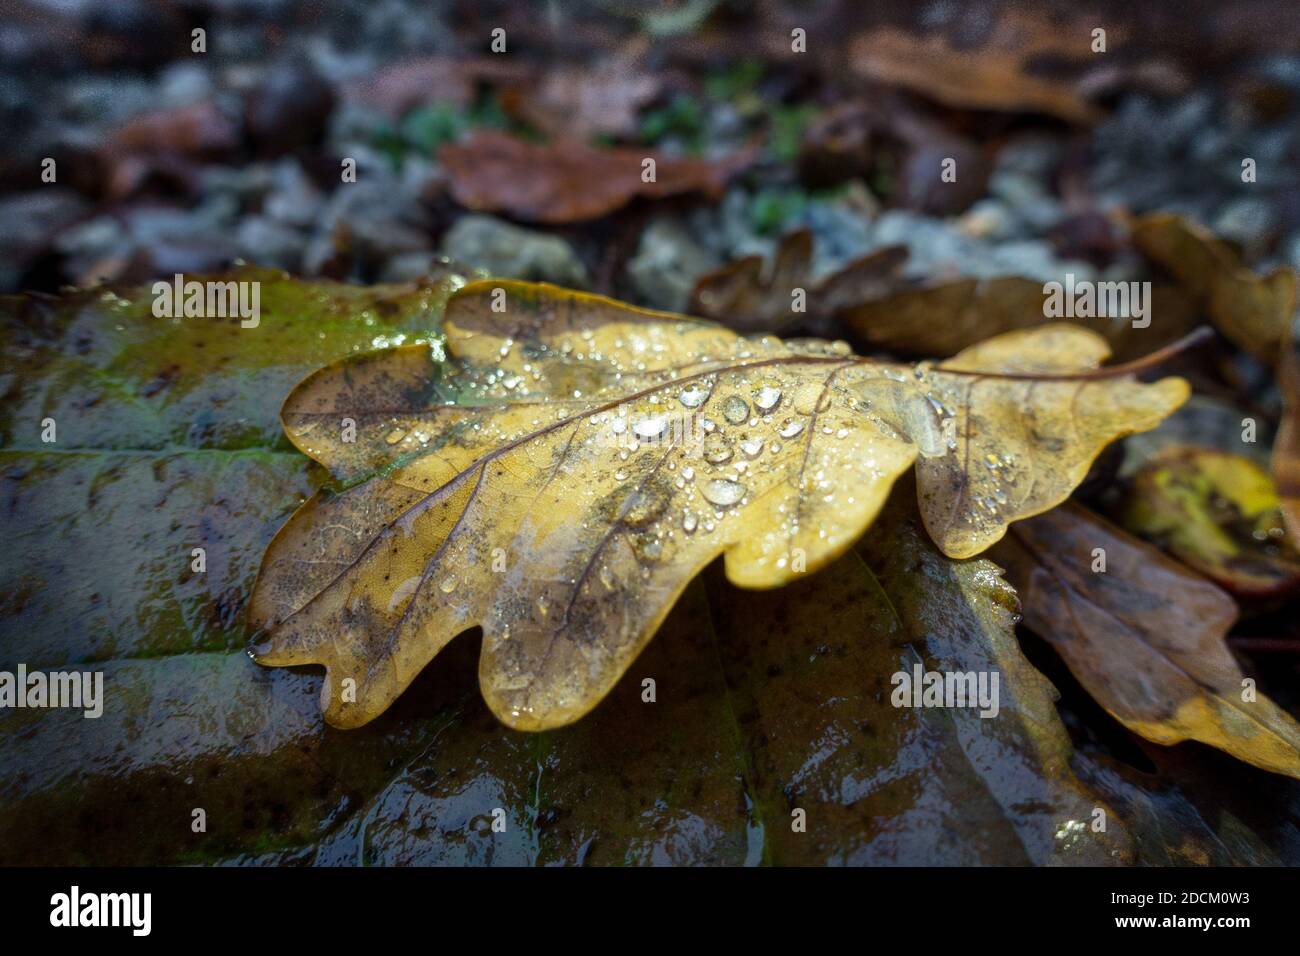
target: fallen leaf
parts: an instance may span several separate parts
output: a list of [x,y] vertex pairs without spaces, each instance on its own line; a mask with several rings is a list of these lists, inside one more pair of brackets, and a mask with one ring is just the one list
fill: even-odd
[[134,192],[153,171],[162,170],[185,176],[191,163],[230,155],[242,142],[241,126],[212,101],[203,100],[191,104],[152,111],[135,117],[110,133],[99,150],[107,170],[106,194],[112,199],[121,199]]
[[[507,213],[523,220],[551,224],[571,223],[597,218],[621,208],[636,197],[660,198],[698,192],[714,200],[721,196],[729,179],[752,161],[748,152],[717,160],[674,158],[650,150],[597,148],[569,139],[545,145],[533,144],[501,132],[479,129],[465,142],[444,146],[438,155],[449,176],[452,196],[462,205],[475,210]],[[644,160],[655,160],[654,180],[643,180]]]
[[1156,766],[1146,773],[1107,756],[1084,750],[1077,750],[1073,763],[1080,779],[1106,800],[1123,820],[1136,846],[1138,862],[1146,866],[1296,866],[1300,859],[1290,835],[1300,819],[1297,809],[1300,784],[1244,766],[1215,751],[1175,748],[1153,755]]
[[249,267],[215,275],[186,275],[185,280],[257,284],[260,316],[256,327],[244,328],[240,317],[167,319],[153,315],[153,288],[113,285],[72,292],[58,299],[0,297],[0,386],[8,413],[0,424],[0,438],[10,447],[43,449],[39,437],[41,420],[49,416],[57,422],[59,447],[158,449],[172,447],[285,448],[277,412],[281,397],[310,371],[348,352],[431,338],[444,302],[458,279],[434,276],[417,282],[363,287],[331,282],[293,282],[276,270]]
[[1132,226],[1133,241],[1140,251],[1175,277],[1193,294],[1220,332],[1234,344],[1270,365],[1275,361],[1283,338],[1288,332],[1297,301],[1296,273],[1288,267],[1278,267],[1262,276],[1242,266],[1236,252],[1201,227],[1173,214],[1158,213],[1140,217]]
[[1288,333],[1278,360],[1278,386],[1283,396],[1283,412],[1272,450],[1271,471],[1279,499],[1279,505],[1287,531],[1294,541],[1300,533],[1300,345]]
[[[1045,284],[1021,276],[963,278],[894,289],[887,295],[854,303],[837,314],[856,341],[899,355],[941,357],[951,355],[995,335],[1044,325]],[[1134,328],[1130,319],[1101,317],[1069,319],[1105,337],[1117,357],[1127,361],[1168,345],[1194,330],[1196,315],[1187,298],[1166,283],[1152,286],[1149,328]]]
[[1224,639],[1238,617],[1235,602],[1221,589],[1146,543],[1127,534],[1081,506],[1068,503],[1047,513],[1016,524],[990,555],[1004,568],[1019,594],[1026,624],[1054,647],[1089,694],[1130,730],[1163,746],[1193,739],[1223,750],[1248,763],[1278,773],[1300,778],[1300,725],[1264,695],[1244,697],[1243,674]]
[[1128,530],[1155,543],[1236,595],[1251,598],[1268,598],[1287,593],[1300,584],[1300,564],[1286,538],[1277,495],[1266,470],[1247,457],[1209,449],[1169,447],[1157,453],[1135,472],[1122,509],[1122,523]]
[[1049,78],[1032,71],[1033,60],[1049,55],[1077,60],[1089,57],[1090,31],[1062,29],[1043,16],[1016,10],[1001,16],[981,47],[961,48],[941,34],[914,35],[894,27],[880,27],[853,40],[850,47],[851,68],[860,75],[885,84],[900,86],[954,108],[1043,113],[1083,126],[1098,121],[1101,113],[1067,81]]
[[527,82],[510,85],[502,93],[502,107],[521,121],[551,137],[571,137],[578,140],[589,140],[600,135],[629,136],[637,131],[640,110],[658,96],[662,85],[656,74],[638,71],[630,64],[616,62],[588,69],[572,68],[549,70]]
[[[829,327],[829,319],[843,307],[882,296],[897,282],[898,271],[907,256],[906,247],[890,246],[873,252],[814,282],[812,275],[813,236],[809,230],[802,229],[783,236],[768,269],[762,256],[746,256],[698,278],[691,297],[691,313],[722,322],[742,332],[775,332],[797,323],[816,323]],[[805,299],[799,312],[794,311],[794,290],[802,290]]]
[[[1124,434],[1152,427],[1187,398],[1187,383],[1175,378],[1144,386],[1117,371],[1096,372],[1108,349],[1093,333],[1061,325],[991,339],[939,367],[888,365],[812,342],[796,347],[773,338],[746,339],[703,320],[638,310],[604,299],[542,285],[488,280],[469,284],[450,300],[444,327],[453,364],[442,370],[423,345],[358,356],[310,375],[287,399],[281,413],[291,442],[353,485],[309,500],[269,547],[250,606],[250,622],[263,632],[254,656],[272,666],[320,662],[328,671],[320,702],[331,724],[358,727],[384,711],[431,658],[457,634],[479,623],[485,632],[479,684],[494,714],[513,727],[538,730],[570,723],[595,706],[642,650],[682,590],[707,563],[725,551],[727,578],[746,588],[773,588],[826,565],[850,547],[878,513],[894,481],[916,463],[920,508],[931,536],[950,557],[972,557],[1002,537],[1009,522],[1047,510],[1066,498],[1104,446]],[[344,417],[356,424],[355,437],[340,428]]]
[[430,56],[393,65],[347,84],[344,89],[345,99],[381,113],[391,120],[399,119],[405,113],[426,103],[438,102],[464,108],[472,104],[480,84],[503,86],[526,83],[535,78],[532,67],[497,56],[461,58]]

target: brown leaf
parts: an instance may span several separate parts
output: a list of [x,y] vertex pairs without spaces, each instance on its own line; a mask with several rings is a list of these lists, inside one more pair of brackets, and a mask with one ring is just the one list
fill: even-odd
[[[879,249],[852,262],[831,275],[814,282],[811,274],[813,239],[811,231],[804,229],[783,235],[769,269],[761,256],[746,256],[699,278],[691,295],[691,312],[720,321],[742,332],[777,331],[801,322],[826,326],[818,332],[834,331],[827,320],[843,307],[883,296],[897,281],[898,272],[907,255],[906,247],[894,246]],[[793,311],[793,291],[804,290],[806,299],[802,313]]]
[[1050,512],[1017,524],[993,552],[993,559],[1004,566],[1019,594],[1026,623],[1055,647],[1085,689],[1127,728],[1164,746],[1192,739],[1217,747],[1248,763],[1278,773],[1300,778],[1300,724],[1262,695],[1245,697],[1242,673],[1224,639],[1237,617],[1237,606],[1227,594],[1186,567],[1079,506],[1068,503]]
[[1300,540],[1300,344],[1287,334],[1278,362],[1278,383],[1283,399],[1283,414],[1273,445],[1271,467],[1272,475],[1280,501],[1280,507],[1287,530],[1293,540]]
[[209,160],[226,155],[239,146],[242,134],[239,124],[230,118],[213,101],[205,100],[178,107],[161,109],[137,116],[111,133],[99,150],[108,169],[107,191],[110,197],[119,198],[129,195],[154,169],[163,169],[183,176],[189,173],[188,165],[199,160]]
[[[1045,284],[1015,275],[983,279],[969,278],[926,283],[853,305],[841,311],[838,316],[859,343],[901,355],[941,357],[954,354],[994,335],[1041,326],[1051,320],[1044,318]],[[1120,360],[1130,360],[1170,344],[1193,329],[1196,316],[1186,297],[1169,284],[1153,285],[1150,307],[1151,325],[1143,329],[1134,328],[1130,320],[1122,318],[1077,318],[1068,320],[1104,336]]]
[[496,56],[461,58],[430,56],[391,66],[349,84],[344,90],[345,98],[396,119],[406,112],[427,102],[441,102],[464,108],[471,105],[479,84],[505,85],[526,83],[535,76],[531,67]]
[[[504,212],[523,220],[552,224],[571,223],[597,218],[621,208],[636,197],[660,198],[696,192],[714,200],[721,196],[730,177],[751,162],[747,152],[719,160],[673,158],[643,149],[599,149],[569,140],[539,146],[496,131],[480,130],[463,143],[444,146],[439,155],[449,174],[452,195],[459,203],[475,210]],[[655,181],[643,182],[643,160],[655,160]]]
[[509,113],[552,138],[569,137],[578,140],[589,140],[598,135],[627,136],[637,132],[639,111],[659,94],[662,84],[657,75],[638,71],[629,64],[615,62],[590,69],[568,68],[550,70],[528,82],[513,84],[503,90],[502,105]]
[[1296,273],[1288,267],[1279,267],[1262,276],[1242,266],[1236,252],[1201,227],[1173,214],[1157,213],[1138,218],[1132,229],[1134,243],[1141,252],[1164,268],[1187,287],[1216,326],[1231,342],[1268,364],[1275,362],[1282,337],[1287,334],[1297,301]]
[[882,83],[904,87],[948,106],[1012,112],[1039,112],[1084,125],[1098,121],[1101,113],[1067,82],[1050,79],[1031,71],[1032,60],[1047,55],[1077,59],[1089,56],[1090,30],[1065,31],[1039,15],[1014,10],[1000,18],[984,45],[977,48],[959,48],[947,37],[936,34],[917,36],[893,27],[878,28],[855,39],[850,46],[851,67],[862,76]]

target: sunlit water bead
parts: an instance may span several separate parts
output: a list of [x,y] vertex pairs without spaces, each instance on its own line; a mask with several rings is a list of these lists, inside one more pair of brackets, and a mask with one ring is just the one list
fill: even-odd
[[757,410],[765,414],[775,409],[781,400],[782,394],[781,389],[772,384],[764,384],[757,388],[753,393],[754,404]]
[[681,404],[688,408],[696,408],[702,405],[708,397],[709,390],[699,383],[692,383],[683,388],[679,394],[678,398]]
[[742,442],[740,446],[743,453],[750,458],[756,458],[762,451],[765,443],[761,437],[756,437]]
[[394,445],[398,443],[405,437],[407,433],[405,429],[399,426],[394,426],[386,433],[384,439],[387,444]]
[[704,483],[701,489],[701,493],[706,500],[719,507],[727,507],[737,504],[744,498],[747,490],[744,484],[728,479],[718,478]]
[[805,429],[805,424],[801,419],[788,418],[783,421],[779,427],[778,433],[781,437],[789,439],[797,436]]
[[688,534],[692,534],[698,526],[698,518],[695,512],[687,508],[683,513],[682,526],[684,531]]
[[458,578],[454,575],[449,575],[442,580],[439,585],[440,591],[445,594],[450,594],[455,591],[458,586]]
[[731,424],[740,424],[746,421],[749,416],[749,407],[745,400],[738,395],[733,394],[724,399],[721,409],[724,418]]
[[718,432],[714,432],[706,435],[702,443],[701,449],[704,459],[711,464],[723,464],[733,456],[732,444],[726,436]]
[[633,426],[633,432],[639,439],[654,439],[663,433],[668,423],[668,416],[660,414],[639,420]]

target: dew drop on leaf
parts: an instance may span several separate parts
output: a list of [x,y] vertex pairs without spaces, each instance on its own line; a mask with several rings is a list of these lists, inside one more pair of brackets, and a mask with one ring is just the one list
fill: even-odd
[[792,438],[800,434],[803,430],[805,426],[803,420],[793,419],[787,419],[781,423],[779,430],[780,436],[784,438]]
[[720,464],[729,460],[733,454],[731,443],[720,433],[712,433],[706,436],[702,444],[702,450],[705,460],[714,464]]
[[707,391],[698,384],[693,384],[685,387],[681,392],[679,396],[679,400],[684,407],[691,408],[697,408],[704,402],[707,397]]
[[667,425],[667,416],[659,415],[636,422],[633,427],[633,431],[639,438],[652,439],[663,433]]
[[733,394],[727,397],[722,404],[722,412],[725,419],[732,424],[740,424],[748,418],[749,412],[748,405],[742,397]]
[[747,488],[742,484],[728,479],[713,479],[703,485],[702,493],[706,500],[715,505],[724,507],[736,504],[745,496]]
[[780,401],[782,393],[780,389],[771,385],[764,385],[755,392],[754,401],[756,408],[760,411],[766,413],[772,411]]

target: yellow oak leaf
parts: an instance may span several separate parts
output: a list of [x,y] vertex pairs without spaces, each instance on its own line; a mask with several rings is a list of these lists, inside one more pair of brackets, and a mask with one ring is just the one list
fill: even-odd
[[330,724],[358,727],[381,714],[450,639],[476,625],[484,630],[479,685],[492,711],[512,728],[543,730],[576,721],[603,698],[651,638],[691,579],[721,554],[729,581],[744,588],[775,588],[828,565],[852,546],[879,513],[895,481],[915,464],[920,512],[930,536],[949,558],[975,556],[1003,536],[1009,523],[1048,510],[1068,497],[1106,443],[1154,426],[1187,399],[1188,385],[1177,377],[1142,385],[1124,368],[1098,370],[1108,346],[1088,330],[1058,324],[997,336],[939,365],[899,365],[858,357],[840,343],[743,337],[719,325],[540,284],[487,280],[469,284],[449,300],[444,321],[446,361],[424,344],[355,356],[310,375],[285,401],[281,416],[290,440],[347,485],[310,498],[271,542],[250,605],[254,659],[268,665],[324,664],[321,705]]

